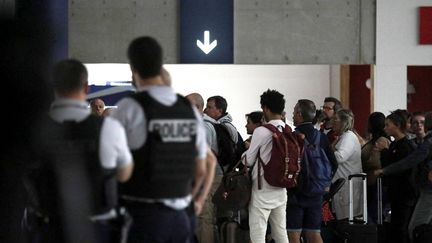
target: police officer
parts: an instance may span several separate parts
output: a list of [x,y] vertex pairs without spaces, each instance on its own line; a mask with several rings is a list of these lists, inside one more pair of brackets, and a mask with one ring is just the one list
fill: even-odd
[[[53,82],[56,99],[52,104],[48,115],[40,123],[35,136],[39,161],[35,169],[30,171],[26,181],[31,203],[26,211],[28,217],[26,223],[31,224],[38,229],[32,240],[39,242],[118,242],[119,238],[108,224],[110,219],[116,219],[118,215],[117,206],[117,181],[124,182],[131,177],[133,165],[132,156],[127,145],[125,130],[118,121],[111,118],[103,118],[91,114],[86,101],[86,96],[88,89],[88,75],[85,66],[77,60],[70,59],[61,61],[55,65],[53,76]],[[39,221],[38,226],[33,223]]]
[[203,178],[206,172],[205,162],[207,147],[202,119],[197,111],[186,98],[175,93],[171,87],[166,86],[161,76],[162,64],[162,48],[156,40],[150,37],[139,37],[131,42],[127,52],[134,84],[138,92],[121,100],[117,105],[117,109],[112,113],[112,117],[118,119],[126,128],[128,143],[133,155],[136,167],[130,181],[121,186],[121,197],[134,219],[128,242],[149,242],[153,243],[166,242],[188,242],[191,234],[190,220],[185,210],[202,184]]

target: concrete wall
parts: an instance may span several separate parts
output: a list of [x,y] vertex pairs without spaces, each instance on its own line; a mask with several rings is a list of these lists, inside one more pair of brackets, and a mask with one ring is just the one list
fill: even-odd
[[347,0],[279,0],[275,1],[261,0],[237,0],[235,7],[235,63],[279,63],[312,64],[316,63],[329,64],[354,63],[374,63],[374,37],[375,1]]
[[69,52],[70,56],[87,63],[123,63],[127,62],[126,55],[126,49],[130,41],[134,38],[141,35],[149,35],[153,36],[159,40],[164,49],[164,62],[169,63],[177,63],[177,49],[178,23],[177,18],[178,0],[102,0],[69,0]]
[[[309,64],[374,63],[375,29],[375,0],[234,0],[234,61],[238,64]],[[179,23],[178,12],[180,0],[126,0],[122,1],[110,0],[69,0],[69,32],[70,56],[77,58],[87,63],[126,62],[125,51],[130,40],[139,35],[150,35],[156,37],[164,46],[166,63],[178,63],[178,58],[179,37],[178,30]]]

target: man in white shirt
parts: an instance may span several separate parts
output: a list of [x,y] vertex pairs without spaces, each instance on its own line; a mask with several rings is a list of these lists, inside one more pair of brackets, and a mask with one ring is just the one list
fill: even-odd
[[[252,140],[249,148],[246,152],[247,166],[249,167],[253,166],[252,177],[253,185],[251,199],[249,206],[249,219],[250,235],[252,243],[260,243],[265,242],[265,237],[268,221],[270,222],[272,234],[272,238],[279,243],[288,243],[288,238],[286,228],[286,215],[287,193],[286,189],[269,185],[264,178],[261,178],[262,182],[262,188],[258,189],[258,177],[264,174],[258,175],[258,156],[260,156],[264,164],[267,164],[270,160],[272,148],[272,132],[268,129],[264,127],[258,127],[253,131]],[[261,105],[266,122],[276,127],[281,131],[286,124],[282,121],[282,114],[285,107],[285,100],[282,94],[274,90],[268,90],[261,95]]]

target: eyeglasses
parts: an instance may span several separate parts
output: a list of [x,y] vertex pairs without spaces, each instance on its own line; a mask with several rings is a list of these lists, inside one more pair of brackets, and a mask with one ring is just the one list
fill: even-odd
[[413,121],[412,124],[418,125],[422,124],[420,125],[424,125],[425,121],[423,120],[419,121]]
[[328,111],[333,110],[333,107],[325,106],[321,106],[322,109]]

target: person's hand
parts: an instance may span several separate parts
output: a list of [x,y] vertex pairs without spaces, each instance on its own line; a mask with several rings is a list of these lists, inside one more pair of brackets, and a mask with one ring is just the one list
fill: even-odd
[[298,132],[297,134],[300,139],[303,140],[305,139],[305,134]]
[[374,150],[381,151],[387,147],[387,144],[383,141],[377,141],[376,143],[375,141]]
[[373,173],[367,173],[367,184],[368,186],[372,185],[376,185],[377,180],[377,176]]
[[335,149],[337,142],[338,144],[339,137],[335,137],[335,140],[330,144],[330,148],[334,151],[336,151],[336,147]]
[[382,175],[383,173],[383,169],[378,169],[376,170],[375,170],[373,174],[374,174],[375,177],[378,177]]
[[195,215],[198,216],[201,214],[204,204],[204,200],[200,197],[198,198],[194,201],[194,205]]

